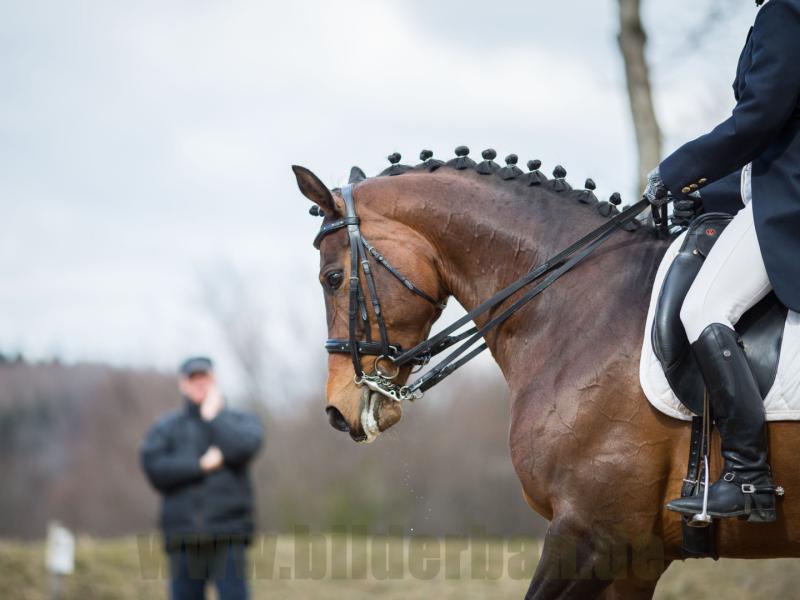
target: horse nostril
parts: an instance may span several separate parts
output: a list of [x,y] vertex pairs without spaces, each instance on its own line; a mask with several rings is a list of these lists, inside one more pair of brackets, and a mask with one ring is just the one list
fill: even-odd
[[329,406],[325,409],[328,416],[329,422],[331,426],[340,431],[349,432],[350,430],[349,426],[341,413],[338,409],[333,406]]

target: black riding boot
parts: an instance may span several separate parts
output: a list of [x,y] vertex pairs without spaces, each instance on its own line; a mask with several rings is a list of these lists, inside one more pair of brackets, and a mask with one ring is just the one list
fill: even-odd
[[[767,455],[764,406],[762,397],[743,350],[743,343],[736,331],[721,323],[712,323],[703,330],[698,338],[691,346],[701,370],[709,396],[710,407],[720,433],[722,454],[724,461],[722,477],[709,487],[707,511],[711,517],[729,517],[738,516],[749,521],[765,522],[775,520],[775,496],[784,493],[772,481]],[[673,500],[666,505],[668,509],[694,516],[702,511],[703,498],[701,494]]]

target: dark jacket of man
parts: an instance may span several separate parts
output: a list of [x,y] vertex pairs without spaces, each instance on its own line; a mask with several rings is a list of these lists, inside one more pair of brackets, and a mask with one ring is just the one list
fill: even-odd
[[[160,522],[166,539],[200,535],[241,536],[248,542],[253,534],[253,496],[247,470],[248,463],[261,445],[263,428],[255,415],[225,408],[211,421],[201,419],[198,406],[186,399],[184,409],[171,412],[156,422],[147,434],[140,449],[142,466],[152,484],[162,495],[161,517]],[[199,465],[199,459],[212,444],[220,449],[224,458],[224,465],[216,471],[205,474]]]
[[701,192],[705,209],[735,213],[743,206],[738,189],[738,176],[743,166],[752,161],[752,207],[757,237],[770,282],[780,301],[794,311],[800,311],[800,175],[800,0],[770,0],[760,9],[740,57],[733,89],[737,103],[731,116],[709,133],[684,145],[661,163],[660,172],[666,186],[676,197],[709,186]]

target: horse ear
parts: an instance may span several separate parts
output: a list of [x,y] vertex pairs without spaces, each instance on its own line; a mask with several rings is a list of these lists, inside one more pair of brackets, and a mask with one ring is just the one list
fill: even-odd
[[366,175],[365,175],[364,171],[357,166],[352,166],[350,173],[348,183],[353,184],[357,183],[366,179]]
[[330,191],[313,172],[306,168],[298,165],[293,165],[292,169],[296,177],[298,186],[302,194],[321,208],[326,215],[334,216],[341,213]]

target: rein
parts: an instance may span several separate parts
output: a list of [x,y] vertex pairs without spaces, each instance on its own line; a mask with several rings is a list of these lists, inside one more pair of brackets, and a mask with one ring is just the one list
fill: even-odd
[[[318,250],[323,237],[346,226],[350,246],[349,339],[328,339],[324,345],[329,353],[351,353],[355,374],[354,380],[357,385],[363,385],[395,401],[414,400],[486,349],[485,342],[467,352],[491,330],[497,327],[587,257],[620,227],[634,218],[651,203],[643,198],[532,270],[476,307],[434,336],[407,350],[389,341],[368,255],[370,255],[413,293],[423,298],[442,311],[447,302],[440,302],[416,286],[388,262],[362,235],[353,197],[353,184],[340,188],[346,209],[344,218],[323,225],[314,240],[314,245]],[[411,364],[421,368],[435,356],[462,341],[466,340],[429,371],[411,383],[401,386],[392,382],[403,366]],[[455,331],[484,313],[496,307],[514,294],[542,277],[542,281],[529,290],[510,306],[480,327],[474,327],[452,336]],[[364,271],[368,292],[378,326],[380,341],[372,341],[369,319],[359,273],[359,264]],[[651,207],[659,233],[668,233],[666,205]],[[374,355],[373,372],[368,374],[361,368],[361,355]],[[366,340],[358,340],[356,331],[359,314],[364,326]],[[381,362],[392,363],[389,371],[382,370]]]

